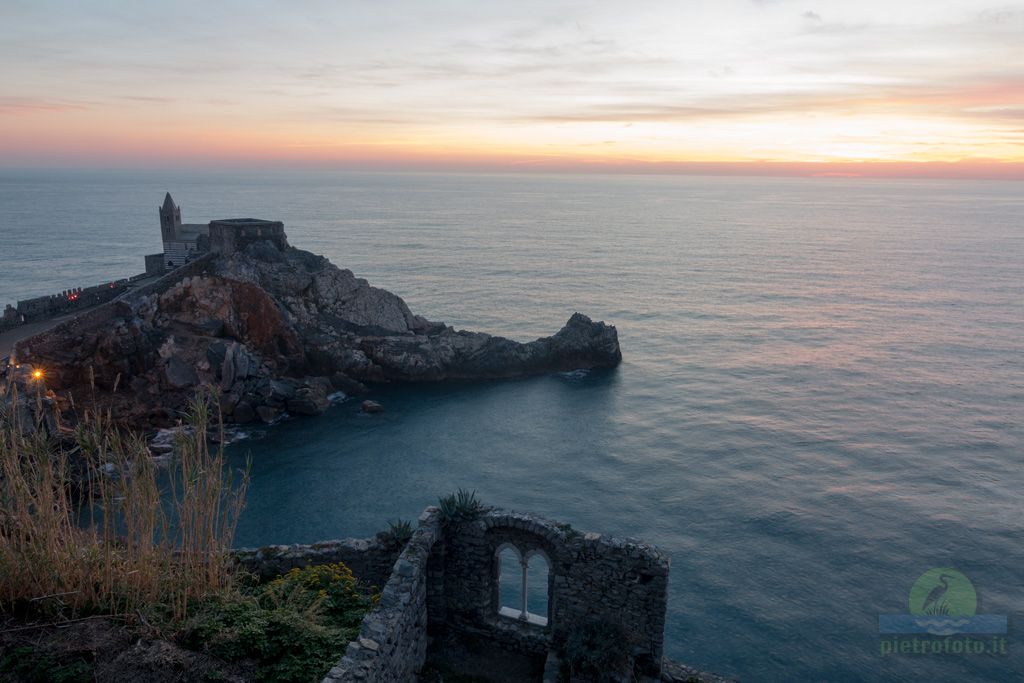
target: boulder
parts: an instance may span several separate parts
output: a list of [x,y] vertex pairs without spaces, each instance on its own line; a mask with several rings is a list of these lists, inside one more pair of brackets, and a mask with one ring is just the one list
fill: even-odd
[[181,389],[193,386],[198,383],[198,377],[195,370],[181,358],[177,355],[172,355],[167,361],[165,368],[165,376],[168,383],[171,387]]
[[297,390],[294,397],[288,400],[287,405],[287,410],[291,413],[307,415],[317,415],[326,411],[330,404],[326,393],[317,388],[311,387],[304,387]]
[[361,410],[366,413],[379,413],[384,412],[384,407],[380,404],[374,401],[370,400],[364,400],[361,405]]
[[276,402],[284,403],[289,401],[294,398],[298,389],[298,384],[293,380],[287,378],[282,380],[270,380],[268,385],[270,392],[269,397]]
[[231,415],[232,419],[235,423],[242,424],[250,423],[255,420],[257,416],[255,410],[249,402],[245,401],[240,401],[235,405]]

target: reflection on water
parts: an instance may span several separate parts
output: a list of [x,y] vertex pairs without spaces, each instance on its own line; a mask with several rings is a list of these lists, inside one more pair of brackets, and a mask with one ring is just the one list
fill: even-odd
[[[903,612],[912,581],[930,567],[953,566],[971,578],[988,613],[1011,613],[1019,603],[1024,536],[1019,494],[1024,485],[1024,193],[1013,183],[645,177],[430,176],[318,174],[0,177],[0,235],[11,258],[0,267],[0,301],[105,278],[126,244],[140,244],[134,263],[158,244],[155,205],[170,188],[192,221],[234,214],[284,219],[290,240],[404,296],[414,311],[459,327],[497,332],[522,340],[552,334],[577,310],[618,325],[625,361],[616,371],[566,374],[505,382],[383,387],[373,393],[388,411],[364,416],[354,400],[337,404],[320,418],[291,420],[230,449],[234,463],[253,453],[253,483],[239,534],[243,544],[284,543],[373,534],[397,515],[411,519],[440,496],[465,486],[489,503],[546,514],[585,530],[640,537],[658,544],[672,556],[667,653],[697,666],[750,680],[913,681],[1006,680],[1024,668],[1024,648],[1011,647],[1007,657],[880,657],[877,615]],[[68,245],[71,220],[90,239]],[[54,246],[74,257],[53,263]]]

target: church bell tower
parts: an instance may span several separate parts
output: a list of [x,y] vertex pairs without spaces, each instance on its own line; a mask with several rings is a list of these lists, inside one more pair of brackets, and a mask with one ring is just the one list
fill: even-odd
[[181,225],[181,214],[180,207],[176,206],[169,192],[167,192],[162,207],[159,207],[162,240],[166,243],[175,239],[177,235],[177,230]]

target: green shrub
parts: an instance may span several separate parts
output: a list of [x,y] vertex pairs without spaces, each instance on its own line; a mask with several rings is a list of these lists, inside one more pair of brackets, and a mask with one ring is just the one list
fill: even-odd
[[241,596],[210,601],[196,618],[183,639],[187,646],[203,650],[228,661],[251,659],[259,664],[257,679],[269,683],[302,683],[319,680],[342,656],[348,643],[357,636],[362,618],[376,602],[376,596],[368,596],[346,565],[339,563],[295,569]]
[[485,508],[477,498],[475,490],[471,491],[459,488],[457,492],[446,496],[439,499],[439,509],[441,522],[446,525],[459,522],[472,521],[478,518]]
[[411,538],[413,534],[413,528],[411,522],[407,520],[398,519],[398,520],[388,522],[388,529],[384,533],[386,541],[393,546],[404,546]]
[[0,660],[0,679],[16,680],[26,683],[90,683],[94,680],[93,668],[89,663],[78,658],[74,658],[70,661],[62,662],[55,655],[48,653],[40,653],[31,647],[19,647],[13,649]]

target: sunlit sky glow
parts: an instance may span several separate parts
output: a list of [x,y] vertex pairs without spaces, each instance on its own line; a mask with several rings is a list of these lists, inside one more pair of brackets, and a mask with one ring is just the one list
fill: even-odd
[[729,0],[646,2],[482,1],[334,2],[63,2],[0,0],[0,166],[107,166],[122,167],[276,165],[357,168],[539,169],[1024,177],[1024,4],[975,0]]

